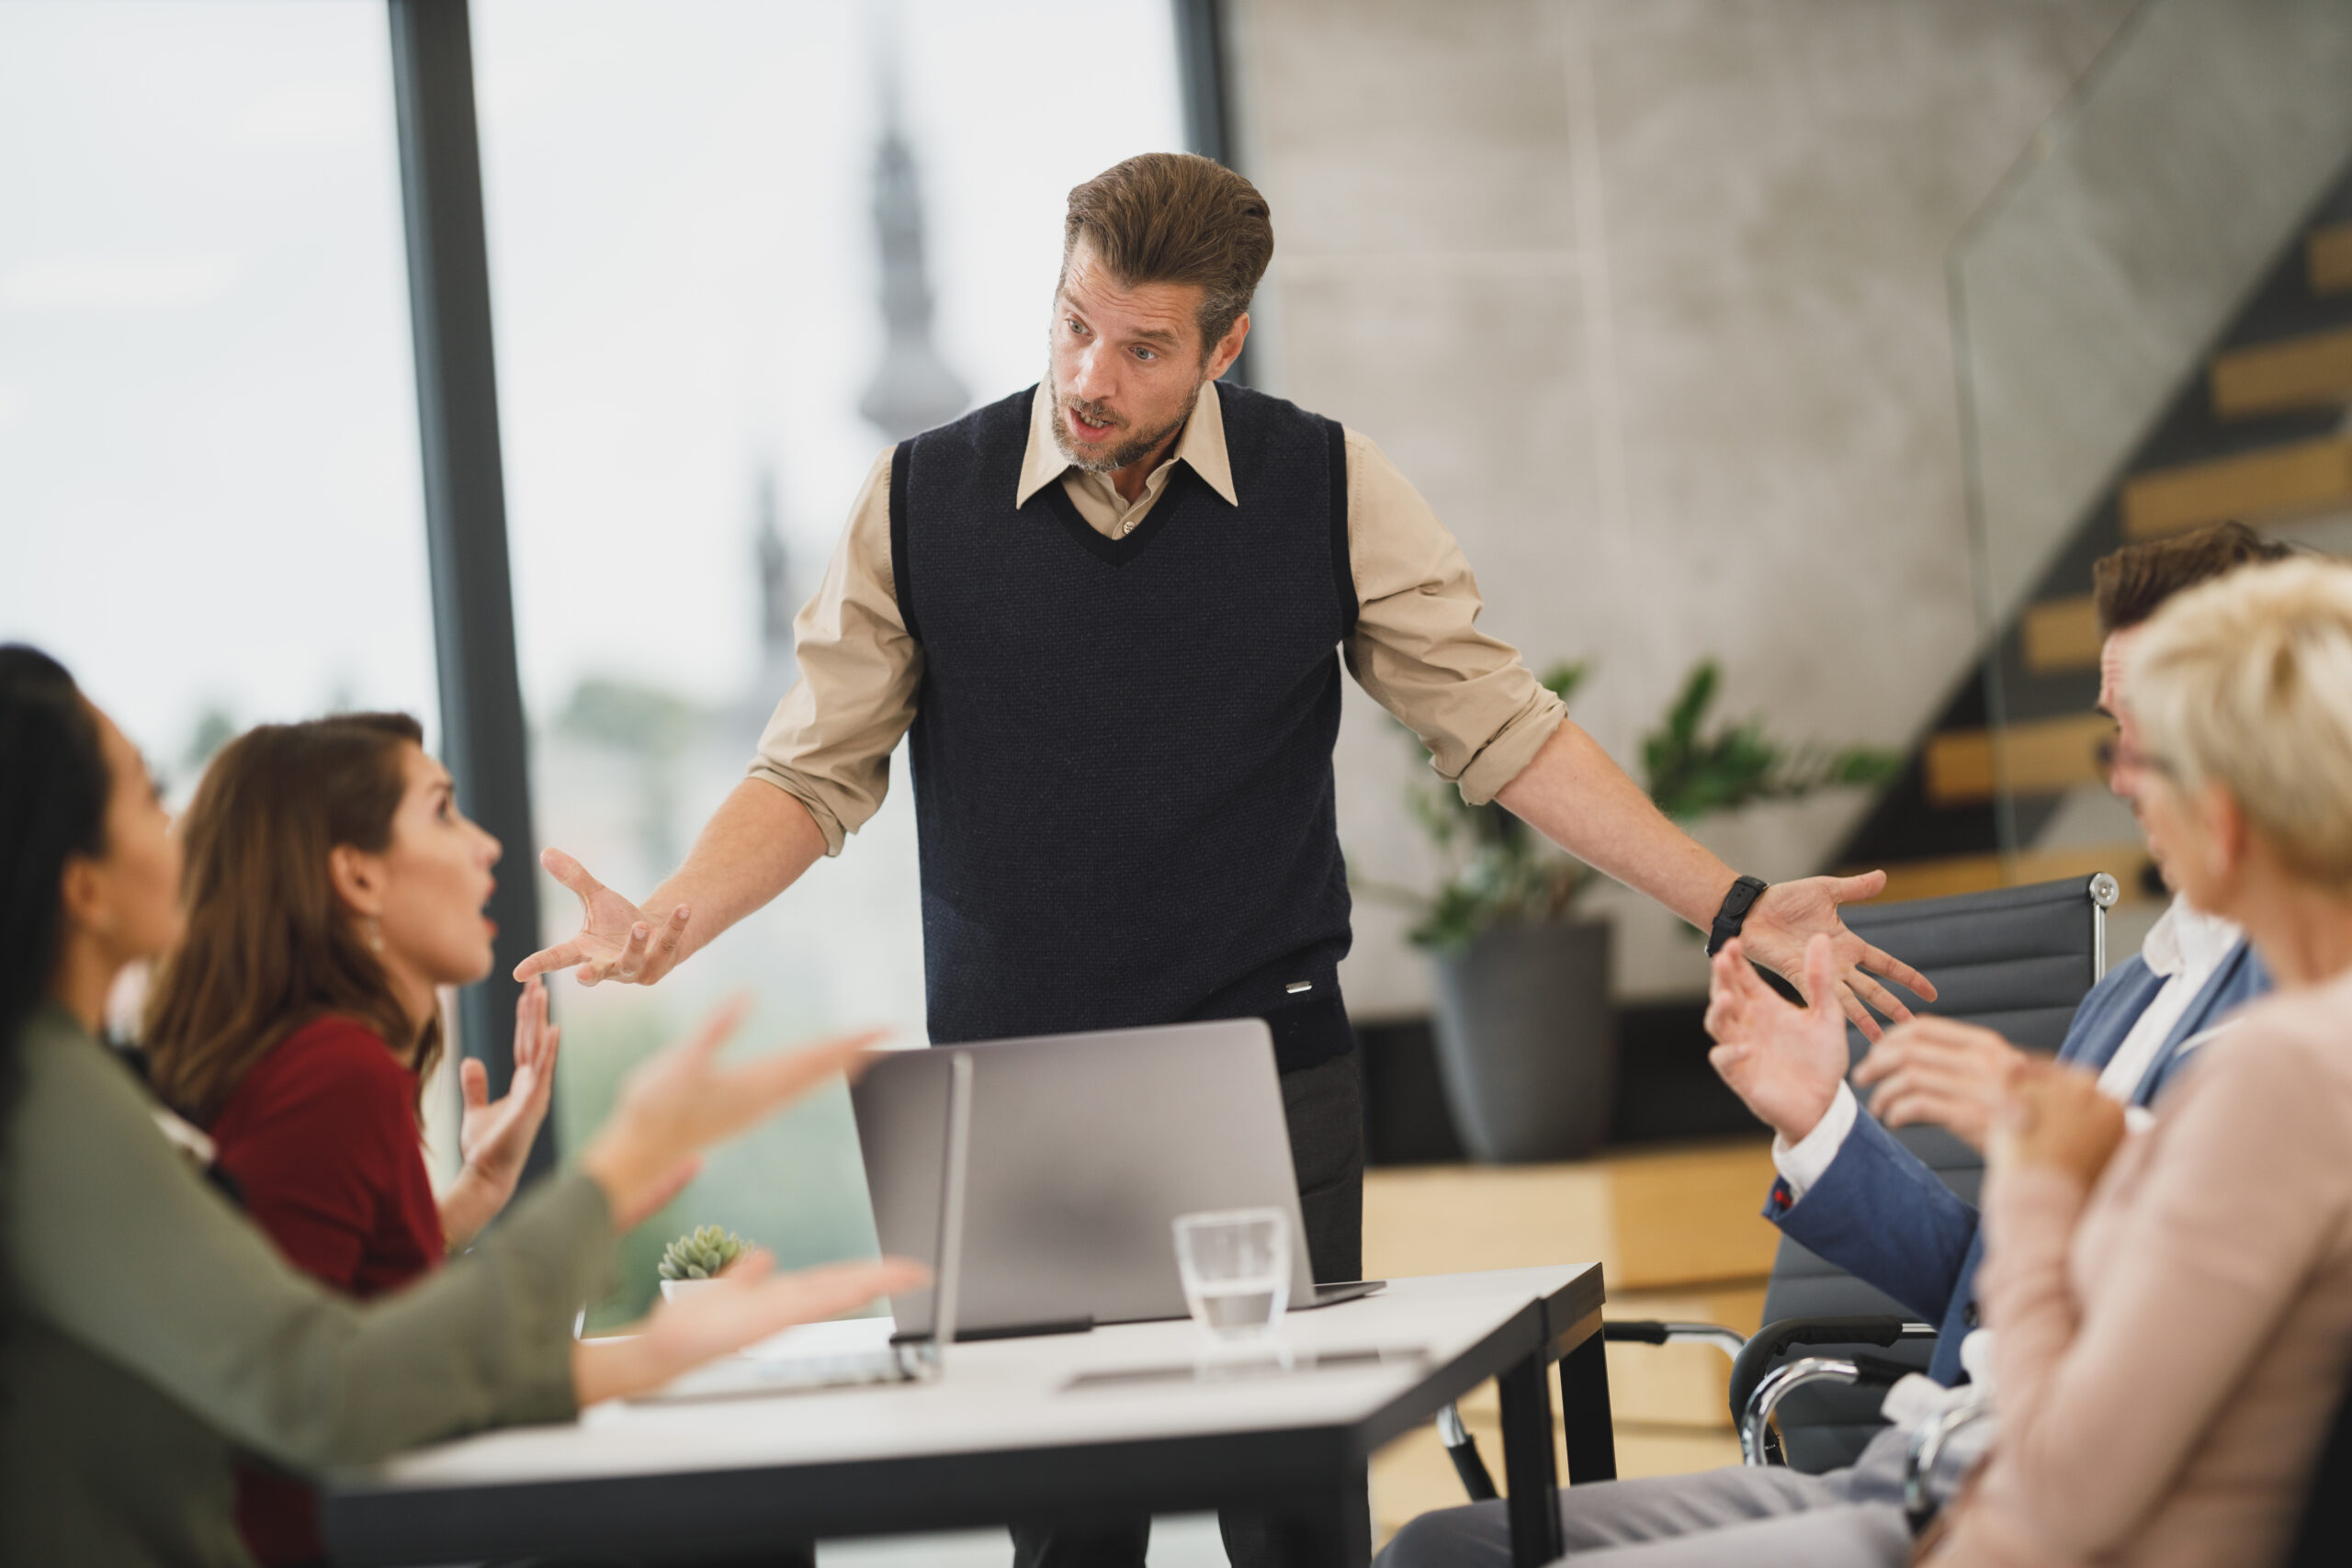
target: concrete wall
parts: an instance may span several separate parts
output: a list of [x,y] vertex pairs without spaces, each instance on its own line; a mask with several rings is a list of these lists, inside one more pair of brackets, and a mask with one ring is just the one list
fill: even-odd
[[[1906,745],[1961,673],[1975,645],[1942,255],[1962,225],[2132,7],[2110,0],[1237,0],[1232,39],[1241,162],[1272,203],[1279,249],[1259,310],[1261,382],[1374,436],[1450,522],[1481,575],[1487,626],[1542,664],[1565,656],[1600,660],[1576,715],[1623,761],[1698,657],[1724,661],[1728,711],[1765,713],[1785,736]],[[1386,716],[1352,689],[1340,754],[1342,838],[1360,869],[1387,881],[1426,882],[1431,865],[1401,799],[1419,762]],[[1815,871],[1863,804],[1852,797],[1759,810],[1701,831],[1734,863],[1772,879]],[[1360,1016],[1425,1007],[1429,971],[1402,942],[1403,915],[1363,904],[1345,984]],[[1619,988],[1634,996],[1702,987],[1704,963],[1668,917],[1623,895],[1596,902],[1620,914]]]

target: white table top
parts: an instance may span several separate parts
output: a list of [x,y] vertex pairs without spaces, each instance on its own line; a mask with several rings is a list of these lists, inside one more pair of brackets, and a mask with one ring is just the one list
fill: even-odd
[[[1400,1279],[1374,1296],[1285,1317],[1275,1341],[1301,1358],[1378,1350],[1385,1359],[1317,1370],[1196,1381],[1122,1382],[1071,1388],[1083,1374],[1185,1367],[1215,1350],[1208,1335],[1189,1321],[1107,1325],[1087,1334],[986,1341],[953,1347],[943,1376],[932,1382],[657,1404],[611,1403],[584,1411],[578,1424],[500,1430],[413,1451],[346,1478],[334,1490],[381,1494],[780,1467],[1353,1425],[1365,1420],[1510,1325],[1523,1307],[1567,1289],[1596,1264]],[[887,1318],[816,1326],[816,1337],[872,1343],[888,1330]]]

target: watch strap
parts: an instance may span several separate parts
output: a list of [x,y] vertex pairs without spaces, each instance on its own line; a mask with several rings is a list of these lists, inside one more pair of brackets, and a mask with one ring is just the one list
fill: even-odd
[[1747,916],[1769,886],[1759,878],[1743,874],[1735,880],[1714,919],[1706,946],[1706,953],[1712,958],[1726,942],[1741,934]]

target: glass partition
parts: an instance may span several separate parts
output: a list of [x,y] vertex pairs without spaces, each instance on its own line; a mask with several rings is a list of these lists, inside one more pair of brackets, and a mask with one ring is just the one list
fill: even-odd
[[[714,3],[684,7],[642,0],[475,0],[473,14],[519,642],[539,841],[574,852],[606,882],[640,898],[674,865],[710,810],[742,776],[762,727],[793,678],[789,618],[816,584],[867,468],[891,438],[1027,385],[1039,375],[1067,188],[1132,152],[1182,145],[1171,14],[1164,0],[1118,0],[1088,12],[1086,69],[1072,64],[1066,11],[1038,4]],[[653,989],[558,986],[566,1030],[560,1113],[566,1148],[599,1120],[626,1066],[730,991],[749,988],[760,1003],[743,1048],[762,1049],[833,1029],[886,1023],[902,1046],[925,1041],[914,828],[902,766],[882,814],[794,889]],[[872,1230],[844,1097],[833,1096],[715,1156],[698,1184],[628,1244],[625,1288],[600,1322],[644,1303],[662,1242],[691,1224],[725,1224],[798,1265],[871,1250]],[[577,928],[577,900],[549,883],[542,894],[551,939]]]
[[2138,10],[1964,232],[1948,257],[1979,608],[1987,655],[1983,731],[1938,736],[1928,755],[1929,795],[1946,806],[1991,800],[1999,848],[2016,881],[2058,874],[2068,852],[2136,841],[2129,814],[2105,794],[2096,758],[2097,632],[2088,603],[2090,560],[2121,542],[2234,514],[2268,525],[2309,511],[2224,487],[2196,504],[2166,506],[2145,476],[2288,446],[2332,429],[2343,410],[2318,404],[2252,412],[2215,402],[2211,352],[2233,330],[2258,337],[2296,330],[2287,273],[2352,153],[2352,6],[2240,0],[2152,0]]

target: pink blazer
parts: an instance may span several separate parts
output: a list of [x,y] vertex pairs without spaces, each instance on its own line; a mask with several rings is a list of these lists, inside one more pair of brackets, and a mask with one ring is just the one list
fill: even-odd
[[2001,1426],[1997,1447],[1929,1560],[1939,1568],[2092,1563],[2175,1568],[2268,1564],[2285,1552],[2352,1359],[2352,973],[2320,987],[2255,1003],[2231,1034],[2206,1047],[2158,1108],[2157,1125],[2127,1140],[2092,1190],[2044,1168],[1996,1175],[1987,1190],[1988,1253],[1981,1287],[1985,1318],[1996,1329],[1994,1364]]

